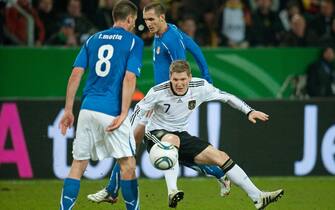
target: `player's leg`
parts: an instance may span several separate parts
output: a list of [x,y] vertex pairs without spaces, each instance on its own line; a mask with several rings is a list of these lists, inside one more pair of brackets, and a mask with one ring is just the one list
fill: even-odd
[[122,194],[126,205],[127,210],[138,210],[139,208],[139,201],[138,184],[135,172],[136,166],[136,161],[134,157],[125,157],[117,160],[120,165],[121,173],[121,178],[120,185],[122,190]]
[[85,111],[86,110],[81,110],[79,114],[77,128],[76,137],[73,143],[73,160],[70,171],[68,177],[64,181],[61,198],[60,205],[60,209],[65,210],[72,209],[74,205],[79,191],[80,185],[80,180],[87,166],[88,162],[90,158],[90,149],[89,144],[90,146],[92,140],[85,130],[90,128],[92,126],[90,122],[90,114]]
[[[127,117],[118,129],[110,133],[106,133],[105,140],[108,144],[106,146],[107,150],[116,158],[120,166],[120,185],[123,197],[127,210],[136,210],[140,209],[138,187],[138,183],[135,172],[136,166],[135,154],[136,150],[136,144],[132,129],[128,118]],[[108,120],[108,125],[112,120]]]
[[60,210],[71,210],[73,207],[77,198],[79,192],[80,186],[80,179],[82,176],[87,166],[88,162],[88,160],[73,160],[69,175],[68,176],[64,181],[61,197],[60,206]]
[[[170,208],[176,208],[178,203],[178,202],[182,200],[184,196],[184,192],[178,189],[177,184],[178,177],[180,168],[179,166],[179,162],[177,162],[171,169],[167,170],[164,171],[164,175],[168,191],[168,204]],[[178,149],[180,145],[180,140],[178,136],[174,134],[168,132],[164,130],[157,130],[146,134],[145,139],[147,144],[147,148],[148,152],[149,152],[154,143],[151,139],[154,137],[162,141],[165,141],[175,145]]]
[[[94,146],[93,157],[100,159],[102,159],[110,157],[114,157],[120,165],[120,185],[126,206],[127,210],[135,210],[139,209],[139,205],[137,180],[135,174],[136,163],[135,158],[136,145],[129,119],[127,117],[124,121],[120,126],[120,127],[112,132],[106,132],[105,129],[115,118],[115,117],[101,113],[96,112],[94,113],[95,121],[99,122],[99,126],[96,126],[96,131],[92,132],[92,134],[96,140],[96,142],[93,142]],[[105,198],[108,198],[108,192]],[[105,188],[105,192],[107,192]]]
[[225,153],[216,149],[212,146],[208,146],[208,147],[195,157],[195,162],[201,164],[216,164],[221,166],[222,171],[224,171],[232,181],[246,191],[249,196],[252,200],[256,200],[259,196],[261,192],[250,180],[243,170],[236,164],[231,160],[229,156]]
[[186,166],[203,173],[206,175],[208,175],[216,177],[218,179],[222,178],[225,175],[222,170],[218,166],[214,165],[206,165],[208,164],[200,165],[202,164],[197,165],[193,165],[189,164],[191,165],[184,165]]
[[252,199],[255,204],[256,208],[261,209],[268,205],[270,203],[276,200],[283,195],[283,190],[279,190],[271,192],[263,192],[258,189],[252,182],[245,172],[224,152],[216,149],[210,145],[195,157],[195,162],[199,164],[215,164],[221,167],[222,171],[227,174],[228,178],[235,184],[242,188],[248,195]]
[[87,195],[87,199],[91,201],[96,203],[107,202],[112,204],[117,202],[118,198],[118,192],[120,188],[120,165],[116,162],[113,168],[108,184],[106,187],[96,192],[97,193]]
[[106,190],[108,193],[113,199],[113,200],[117,199],[118,195],[118,192],[120,188],[120,177],[121,179],[120,173],[121,171],[120,166],[118,162],[116,162],[113,168],[109,182],[106,188]]
[[[177,162],[174,167],[173,167],[169,170],[164,171],[164,175],[166,182],[168,190],[168,193],[169,195],[177,191],[178,191],[177,185],[177,181],[180,168],[179,166],[179,162],[177,160]],[[176,147],[179,148],[180,144],[180,140],[179,137],[173,134],[169,134],[169,133],[161,137],[161,141],[163,141],[168,142],[172,144]]]
[[[118,192],[120,188],[120,166],[118,162],[116,162],[114,166],[107,186],[101,190],[93,194],[89,194],[87,197],[90,201],[98,203],[102,202],[106,202],[113,203],[117,202]],[[145,125],[139,124],[138,125],[134,130],[134,135],[136,143],[136,150],[138,151],[140,147],[145,131]]]
[[217,179],[220,185],[220,195],[223,196],[227,195],[230,191],[230,180],[228,180],[221,168],[216,165],[202,164],[196,164],[194,161],[194,157],[203,151],[209,144],[208,142],[201,141],[198,137],[194,136],[192,136],[188,133],[186,132],[182,132],[177,135],[182,139],[181,144],[182,151],[179,151],[181,163],[182,164],[209,175],[214,175]]
[[230,193],[231,185],[230,181],[224,173],[219,166],[215,165],[206,165],[208,164],[203,165],[199,164],[181,163],[181,164],[185,166],[193,169],[199,172],[201,172],[205,174],[206,175],[210,175],[216,177],[217,180],[220,186],[220,196],[224,197],[225,196],[226,196]]
[[[145,138],[147,143],[147,147],[148,153],[154,144],[154,143],[151,138],[155,138],[161,141],[169,142],[171,144],[178,148],[180,147],[180,140],[178,136],[174,134],[168,132],[164,130],[156,130],[146,134]],[[179,163],[177,162],[174,167],[168,170],[164,171],[164,174],[168,190],[168,194],[172,194],[174,192],[178,191],[177,184],[177,180],[179,172]]]

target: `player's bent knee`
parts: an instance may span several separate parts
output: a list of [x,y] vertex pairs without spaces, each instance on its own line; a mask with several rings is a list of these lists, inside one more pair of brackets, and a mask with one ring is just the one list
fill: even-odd
[[198,164],[212,164],[220,166],[229,159],[229,156],[224,152],[217,149],[212,146],[209,146],[205,149],[195,157],[195,162]]
[[229,159],[230,158],[228,154],[223,151],[219,150],[218,150],[220,153],[221,159],[225,161]]
[[220,166],[224,163],[230,158],[226,153],[211,146],[210,145],[209,157],[214,163]]
[[196,155],[194,159],[195,163],[200,164],[215,164],[215,162],[214,162],[210,152],[209,153],[208,146],[207,148],[202,151],[202,152],[197,155]]
[[178,136],[173,134],[167,134],[163,136],[161,140],[161,141],[165,141],[170,143],[174,145],[179,148],[180,146],[180,140]]

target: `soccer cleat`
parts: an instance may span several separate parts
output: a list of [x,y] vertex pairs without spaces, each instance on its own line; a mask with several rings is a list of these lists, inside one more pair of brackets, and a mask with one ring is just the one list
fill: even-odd
[[168,195],[169,205],[170,208],[176,208],[179,201],[181,201],[184,197],[184,192],[182,191],[176,190],[174,191],[170,194]]
[[118,197],[114,198],[107,192],[106,188],[103,189],[94,194],[89,194],[87,197],[87,199],[91,201],[96,203],[107,202],[112,204],[116,203],[118,199],[116,198]]
[[224,197],[228,195],[229,195],[230,191],[231,183],[227,176],[225,174],[222,178],[218,179],[218,180],[220,187],[220,196]]
[[257,199],[259,200],[254,202],[255,206],[258,210],[262,210],[266,208],[265,207],[271,203],[276,201],[281,197],[283,196],[284,192],[283,188],[278,190],[270,192],[262,192],[259,199]]

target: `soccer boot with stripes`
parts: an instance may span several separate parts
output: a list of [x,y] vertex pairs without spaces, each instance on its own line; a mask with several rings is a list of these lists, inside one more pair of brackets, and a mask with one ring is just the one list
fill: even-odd
[[224,197],[228,195],[230,192],[231,187],[231,183],[227,176],[225,174],[222,178],[218,179],[218,182],[220,186],[220,196]]
[[176,208],[179,201],[181,201],[184,197],[184,192],[182,191],[177,190],[173,191],[170,195],[169,193],[168,198],[169,203],[168,203],[170,208]]
[[258,200],[254,202],[255,206],[258,210],[262,210],[266,208],[265,207],[271,203],[276,201],[281,197],[283,196],[284,192],[283,188],[278,190],[270,192],[262,192]]
[[112,204],[116,203],[118,199],[116,198],[118,197],[114,198],[107,192],[106,188],[105,188],[99,191],[94,194],[89,194],[87,197],[87,199],[91,201],[96,203],[107,202]]

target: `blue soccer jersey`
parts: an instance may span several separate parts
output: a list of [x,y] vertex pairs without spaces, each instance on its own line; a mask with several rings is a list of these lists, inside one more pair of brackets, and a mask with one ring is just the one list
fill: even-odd
[[155,35],[154,39],[153,48],[154,75],[155,83],[156,84],[169,80],[169,67],[173,60],[186,60],[186,51],[188,51],[192,54],[196,61],[200,69],[202,77],[212,84],[212,80],[209,74],[208,67],[204,57],[199,46],[187,35],[180,30],[173,24],[168,24],[167,31],[162,34],[162,36]]
[[140,75],[140,70],[142,66],[143,42],[140,38],[127,31],[122,28],[115,27],[110,29],[97,33],[90,37],[82,47],[74,63],[73,67],[80,67],[85,69],[89,68],[89,72],[83,94],[83,99],[81,109],[86,109],[100,112],[115,116],[120,114],[122,102],[122,88],[124,76],[127,70],[138,76]]

